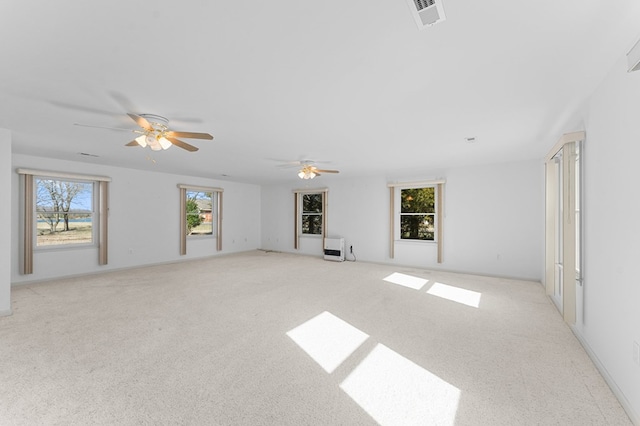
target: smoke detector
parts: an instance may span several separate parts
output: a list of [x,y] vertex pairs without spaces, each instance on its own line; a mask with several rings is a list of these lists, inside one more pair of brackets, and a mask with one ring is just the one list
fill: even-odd
[[445,12],[443,7],[442,0],[406,0],[409,6],[415,21],[420,30],[446,20]]

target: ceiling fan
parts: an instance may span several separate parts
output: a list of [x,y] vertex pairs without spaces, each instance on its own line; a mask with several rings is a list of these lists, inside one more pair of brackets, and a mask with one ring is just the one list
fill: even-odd
[[339,173],[339,170],[320,169],[313,165],[317,162],[309,160],[302,160],[284,164],[279,167],[301,167],[299,170],[298,177],[302,179],[312,179],[317,176],[319,176],[323,173]]
[[339,171],[335,170],[319,169],[314,166],[306,165],[299,170],[298,176],[302,179],[312,179],[316,176],[320,176],[322,172],[323,173],[339,173]]
[[103,128],[118,130],[129,131],[140,135],[124,146],[131,146],[150,147],[153,151],[165,150],[174,145],[191,152],[197,151],[198,148],[177,138],[203,139],[212,140],[213,136],[207,133],[189,132],[176,131],[170,130],[168,126],[169,120],[162,116],[151,114],[138,114],[126,113],[141,129],[128,129],[77,124],[79,126]]

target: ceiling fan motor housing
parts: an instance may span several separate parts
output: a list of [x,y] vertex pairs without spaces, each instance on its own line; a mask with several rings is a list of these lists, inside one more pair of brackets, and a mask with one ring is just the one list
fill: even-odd
[[160,128],[162,130],[166,130],[168,127],[169,120],[165,117],[153,114],[140,114],[138,115],[144,118],[151,124],[152,124],[153,128],[156,129]]

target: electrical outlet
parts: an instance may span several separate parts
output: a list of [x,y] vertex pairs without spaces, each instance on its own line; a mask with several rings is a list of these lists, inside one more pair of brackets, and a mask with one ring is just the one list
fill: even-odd
[[636,364],[640,366],[640,344],[636,341],[634,341],[633,350],[633,359]]

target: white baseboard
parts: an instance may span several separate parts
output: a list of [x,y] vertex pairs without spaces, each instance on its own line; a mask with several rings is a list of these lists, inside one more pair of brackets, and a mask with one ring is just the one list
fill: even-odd
[[581,334],[575,326],[570,326],[574,334],[579,341],[594,364],[620,403],[634,425],[640,426],[640,416],[636,412],[622,391],[617,385],[597,356],[584,339]]
[[257,249],[249,249],[249,250],[230,252],[225,252],[196,257],[182,257],[177,259],[173,259],[165,261],[119,267],[109,267],[112,265],[106,265],[101,268],[103,269],[73,274],[50,277],[46,277],[35,279],[20,281],[11,283],[11,287],[17,287],[53,281],[53,280],[68,279],[98,275],[114,272],[118,272],[148,267],[158,266],[199,260],[234,255],[259,250]]

